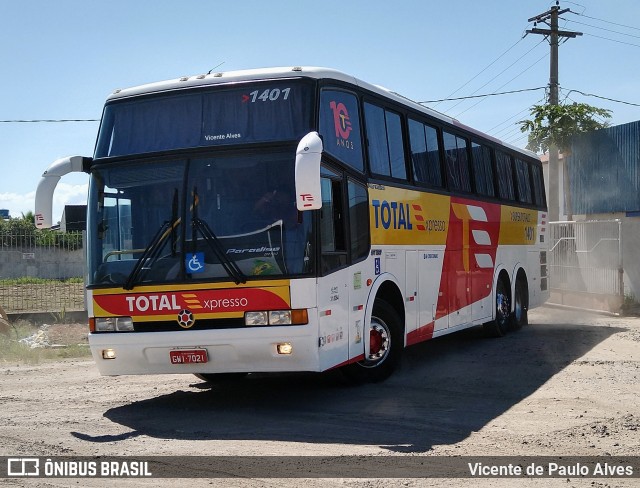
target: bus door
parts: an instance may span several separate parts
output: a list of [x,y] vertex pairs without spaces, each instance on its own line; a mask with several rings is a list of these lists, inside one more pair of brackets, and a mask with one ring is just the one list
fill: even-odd
[[365,185],[323,167],[321,184],[323,205],[320,214],[321,277],[318,281],[319,333],[320,363],[321,369],[345,362],[349,359],[361,355],[364,350],[364,338],[369,336],[364,332],[364,317],[369,288],[366,281],[374,274],[367,260],[370,245],[367,191]]

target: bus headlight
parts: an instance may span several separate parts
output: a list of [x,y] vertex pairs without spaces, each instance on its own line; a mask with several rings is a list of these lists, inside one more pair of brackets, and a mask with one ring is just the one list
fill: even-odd
[[255,311],[257,312],[245,312],[245,325],[250,326],[255,326],[268,325],[268,317],[267,312],[261,311],[262,312]]
[[274,326],[289,325],[306,325],[308,322],[308,314],[306,309],[297,309],[295,310],[256,311],[254,311],[245,313],[245,326],[263,326],[270,325]]
[[115,332],[119,331],[126,332],[132,331],[134,330],[132,318],[130,317],[96,317],[95,320],[95,332]]
[[291,325],[291,310],[284,310],[282,311],[270,311],[268,315],[269,325]]

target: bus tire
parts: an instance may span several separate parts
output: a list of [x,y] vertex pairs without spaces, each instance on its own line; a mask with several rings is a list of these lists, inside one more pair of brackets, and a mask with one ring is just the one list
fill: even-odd
[[389,377],[397,367],[403,348],[403,330],[401,318],[396,310],[384,300],[376,299],[373,309],[369,330],[370,352],[369,357],[356,363],[345,366],[342,371],[349,380],[355,383],[375,383],[383,381]]
[[528,287],[526,277],[522,276],[518,276],[515,287],[514,298],[514,310],[511,319],[511,326],[515,331],[528,324]]
[[492,337],[502,337],[508,332],[511,320],[511,304],[510,287],[508,281],[505,277],[502,276],[498,278],[496,287],[495,300],[495,319],[492,321],[484,324],[484,329],[487,334]]

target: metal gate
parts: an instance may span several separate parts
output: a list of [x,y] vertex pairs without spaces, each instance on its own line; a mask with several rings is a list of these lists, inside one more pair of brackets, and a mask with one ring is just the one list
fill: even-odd
[[622,224],[620,220],[607,220],[605,221],[590,221],[554,222],[550,223],[551,239],[549,255],[549,272],[551,296],[548,302],[552,303],[602,311],[618,312],[623,302],[624,295],[622,251]]

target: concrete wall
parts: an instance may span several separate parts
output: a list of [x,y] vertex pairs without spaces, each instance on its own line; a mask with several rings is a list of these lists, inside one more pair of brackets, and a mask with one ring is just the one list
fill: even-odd
[[64,279],[84,276],[84,250],[80,249],[71,251],[54,248],[10,248],[0,250],[0,279],[27,277],[34,277],[48,279]]

